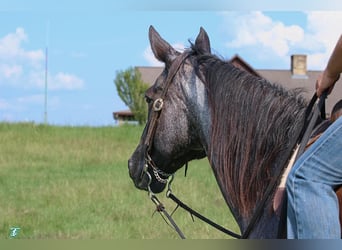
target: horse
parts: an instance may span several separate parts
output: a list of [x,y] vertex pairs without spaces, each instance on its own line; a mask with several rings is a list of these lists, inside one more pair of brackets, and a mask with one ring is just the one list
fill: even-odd
[[[267,188],[275,173],[284,171],[283,157],[294,151],[297,139],[304,125],[307,103],[300,90],[288,90],[283,87],[259,77],[254,76],[234,66],[230,63],[211,53],[210,41],[207,32],[201,27],[194,43],[190,42],[190,47],[180,53],[159,35],[152,25],[149,29],[150,44],[155,57],[166,65],[164,70],[144,95],[148,104],[148,119],[139,144],[128,161],[129,175],[138,189],[159,193],[165,189],[168,177],[173,174],[191,160],[207,157],[221,192],[241,231],[245,231],[251,221],[259,201],[263,199]],[[247,238],[278,238],[281,222],[279,214],[275,213],[272,204],[276,188],[272,188],[271,199],[267,200],[259,218],[250,231]]]

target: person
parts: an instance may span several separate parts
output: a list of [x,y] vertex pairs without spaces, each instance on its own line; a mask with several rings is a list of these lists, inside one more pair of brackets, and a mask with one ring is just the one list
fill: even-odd
[[337,120],[341,115],[342,117],[342,99],[338,101],[334,106],[331,113],[330,121],[333,122]]
[[[338,202],[335,189],[342,184],[342,116],[340,116],[320,137],[316,142],[311,145],[295,163],[289,174],[286,184],[286,190],[288,198],[287,213],[287,237],[290,239],[337,239],[341,237],[341,232],[339,220],[339,211]],[[342,71],[342,34],[339,39],[329,59],[326,67],[321,76],[317,78],[316,87],[316,92],[319,97],[325,90],[330,94]]]
[[342,99],[337,102],[336,102],[331,111],[331,114],[330,119],[327,119],[320,122],[315,128],[312,132],[312,133],[308,142],[305,148],[305,150],[309,148],[322,134],[328,127],[342,115]]

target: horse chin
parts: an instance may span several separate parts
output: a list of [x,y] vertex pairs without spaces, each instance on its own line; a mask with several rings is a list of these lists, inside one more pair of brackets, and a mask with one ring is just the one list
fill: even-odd
[[161,193],[165,188],[166,186],[167,185],[159,182],[153,182],[150,184],[150,188],[153,193]]
[[141,180],[137,180],[133,179],[134,184],[137,189],[143,190],[147,191],[148,189],[148,182],[147,178],[142,178]]
[[[140,189],[141,190],[148,191],[148,187],[149,179],[147,175],[143,175],[142,178],[136,179],[132,178],[136,188]],[[153,178],[150,184],[150,190],[154,193],[160,193],[165,189],[166,185],[166,184],[158,182]]]

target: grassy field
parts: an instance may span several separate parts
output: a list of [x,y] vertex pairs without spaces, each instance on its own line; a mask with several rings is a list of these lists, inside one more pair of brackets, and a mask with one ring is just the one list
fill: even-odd
[[[136,126],[108,127],[62,127],[37,125],[30,123],[20,123],[16,124],[0,123],[0,239],[9,239],[12,226],[20,228],[17,238],[22,239],[177,239],[178,235],[163,221],[159,214],[152,215],[155,208],[145,192],[135,188],[128,174],[127,161],[139,140],[143,128]],[[221,195],[207,160],[194,161],[189,164],[188,176],[184,178],[184,172],[177,173],[173,186],[174,193],[190,206],[211,218],[215,221],[238,232],[237,227]],[[197,239],[202,238],[230,238],[197,219],[193,223],[189,214],[179,208],[173,217],[187,238]],[[158,196],[170,213],[175,206],[163,193]]]

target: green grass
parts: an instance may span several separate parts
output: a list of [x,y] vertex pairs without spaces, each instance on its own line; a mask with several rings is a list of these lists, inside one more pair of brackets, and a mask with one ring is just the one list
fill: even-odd
[[[9,239],[10,227],[19,227],[20,231],[16,238],[23,239],[177,239],[178,235],[163,221],[159,214],[152,216],[155,206],[149,199],[146,192],[136,189],[128,174],[127,161],[139,141],[143,127],[136,126],[108,127],[64,127],[37,125],[30,123],[0,123],[0,239]],[[188,177],[184,178],[184,172],[178,173],[172,185],[174,193],[190,206],[219,223],[238,231],[236,224],[222,197],[208,163],[206,159],[199,161],[194,161],[189,164]],[[190,216],[180,208],[173,217],[188,238],[230,238],[197,219],[193,223]],[[175,206],[163,193],[158,196],[165,206],[170,213]]]

